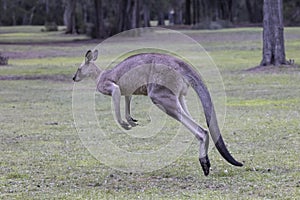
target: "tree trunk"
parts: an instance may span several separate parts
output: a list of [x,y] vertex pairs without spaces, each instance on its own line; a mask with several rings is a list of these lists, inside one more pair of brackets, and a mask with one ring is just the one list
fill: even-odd
[[124,0],[119,4],[119,11],[117,23],[118,25],[117,24],[118,29],[117,27],[117,32],[122,32],[124,30],[124,26],[126,19],[125,20],[126,14],[126,7],[127,3],[126,2],[128,1]]
[[143,19],[144,23],[143,25],[144,27],[148,27],[152,26],[150,24],[150,10],[149,6],[147,2],[143,2]]
[[134,24],[133,19],[132,21],[134,10],[134,6],[135,0],[123,0],[120,6],[120,13],[123,13],[120,15],[119,24],[119,32],[120,32],[132,29],[132,27]]
[[141,27],[140,26],[140,20],[139,5],[139,0],[135,0],[133,1],[132,10],[131,25],[130,29],[137,28]]
[[88,6],[85,4],[83,4],[82,7],[83,18],[83,22],[85,25],[88,24],[89,20],[88,19],[89,15],[88,14],[89,10],[88,12]]
[[103,13],[102,4],[102,0],[94,0],[95,8],[95,13],[96,17],[95,24],[95,34],[96,38],[105,38],[107,36],[106,33],[104,26]]
[[223,20],[227,20],[232,22],[233,18],[232,20],[232,5],[233,1],[231,0],[222,0],[219,5],[220,18]]
[[255,1],[251,0],[246,0],[246,2],[245,3],[248,14],[248,18],[249,22],[254,23],[262,22],[261,21],[263,17],[262,16],[262,3],[260,1],[254,0]]
[[64,22],[66,26],[66,34],[72,34],[76,33],[75,15],[76,4],[76,0],[67,0],[66,3],[64,14]]
[[201,15],[200,17],[201,10],[200,1],[198,0],[193,0],[193,4],[192,2],[193,6],[193,24],[197,24],[201,22],[200,21]]
[[283,17],[282,12],[282,0],[264,0],[263,13],[264,11],[263,28],[263,53],[262,60],[260,65],[262,66],[273,65],[278,66],[282,65],[287,64],[286,57],[285,58],[284,35]]
[[15,11],[12,11],[12,25],[14,26],[18,25],[17,24],[16,14]]
[[[132,29],[139,28],[141,23],[140,6],[140,0],[122,0],[119,6],[119,11],[120,15],[116,18],[118,18],[118,32],[126,31]],[[132,35],[129,36],[134,36],[139,35],[139,31],[137,30],[133,31],[127,32]]]
[[176,1],[176,2],[174,6],[175,7],[174,11],[175,9],[174,18],[174,23],[177,24],[183,24],[183,15],[182,10],[183,10],[182,8],[184,4],[184,1],[180,0]]
[[47,17],[49,15],[50,11],[49,0],[45,0],[45,10]]
[[164,12],[161,10],[160,9],[158,16],[158,25],[161,26],[165,26],[165,19]]
[[186,0],[185,3],[185,23],[186,25],[190,25],[191,23],[191,0]]
[[212,2],[210,1],[201,0],[202,5],[201,5],[203,8],[203,12],[204,10],[203,15],[204,17],[206,22],[210,22],[212,21],[211,12],[211,6]]
[[30,12],[30,14],[28,24],[31,25],[32,25],[32,23],[34,15],[36,8],[37,7],[33,7]]

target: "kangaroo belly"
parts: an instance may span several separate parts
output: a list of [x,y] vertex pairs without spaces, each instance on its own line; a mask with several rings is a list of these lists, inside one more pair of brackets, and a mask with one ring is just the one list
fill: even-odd
[[148,86],[144,85],[138,88],[138,89],[134,91],[133,95],[148,95],[147,87]]

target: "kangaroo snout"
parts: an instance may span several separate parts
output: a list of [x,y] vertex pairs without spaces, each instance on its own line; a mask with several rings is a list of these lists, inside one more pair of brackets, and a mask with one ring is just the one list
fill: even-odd
[[74,82],[75,82],[79,81],[77,79],[76,81],[77,73],[72,77],[74,78],[72,78]]
[[79,82],[81,80],[77,78],[77,73],[72,77],[74,78],[72,78],[74,82]]
[[81,79],[79,75],[80,75],[78,71],[80,70],[77,70],[72,79],[73,79],[74,82],[79,82]]
[[74,82],[76,78],[75,74],[72,79],[73,79]]

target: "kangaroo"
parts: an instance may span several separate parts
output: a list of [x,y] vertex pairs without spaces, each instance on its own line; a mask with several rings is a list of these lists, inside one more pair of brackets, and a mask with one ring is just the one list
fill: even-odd
[[[86,77],[91,77],[96,80],[97,90],[102,94],[112,96],[115,117],[120,126],[127,130],[137,125],[137,120],[132,117],[130,111],[130,104],[132,95],[147,95],[156,106],[170,116],[183,124],[189,130],[193,133],[199,142],[199,161],[205,176],[209,175],[210,163],[208,156],[208,150],[209,140],[208,131],[203,128],[192,119],[184,99],[190,86],[195,90],[202,104],[206,120],[207,125],[213,141],[217,149],[224,159],[231,164],[237,166],[243,166],[243,164],[235,160],[229,152],[222,138],[219,128],[216,115],[209,91],[198,73],[188,64],[180,59],[170,55],[159,53],[141,53],[127,58],[111,69],[106,70],[102,70],[95,65],[98,55],[98,50],[88,50],[85,56],[85,60],[78,69],[73,78],[75,82],[80,81]],[[125,117],[127,122],[123,121],[121,117],[120,106],[121,95],[125,96]]]

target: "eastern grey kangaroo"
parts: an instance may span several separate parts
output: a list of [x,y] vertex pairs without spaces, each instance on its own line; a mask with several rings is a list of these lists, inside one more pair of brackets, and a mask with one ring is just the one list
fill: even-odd
[[[111,69],[106,70],[102,70],[96,66],[95,62],[98,56],[98,50],[93,51],[89,50],[85,56],[85,60],[78,69],[73,79],[76,83],[86,77],[93,77],[97,83],[97,90],[103,94],[112,96],[117,122],[125,129],[129,129],[137,125],[137,120],[133,119],[130,114],[130,107],[131,95],[145,95],[149,96],[153,103],[159,108],[167,114],[180,122],[195,135],[199,142],[199,160],[205,176],[209,175],[210,163],[207,153],[209,142],[208,131],[204,129],[194,121],[188,111],[184,98],[190,85],[193,88],[199,97],[203,107],[207,125],[210,133],[217,149],[224,159],[233,165],[238,166],[243,166],[243,164],[235,160],[228,151],[222,138],[219,128],[216,115],[209,91],[203,82],[199,74],[188,64],[180,59],[170,55],[158,53],[143,53],[131,56],[121,62]],[[127,122],[123,121],[121,117],[120,106],[121,95],[125,95],[125,117]]]

